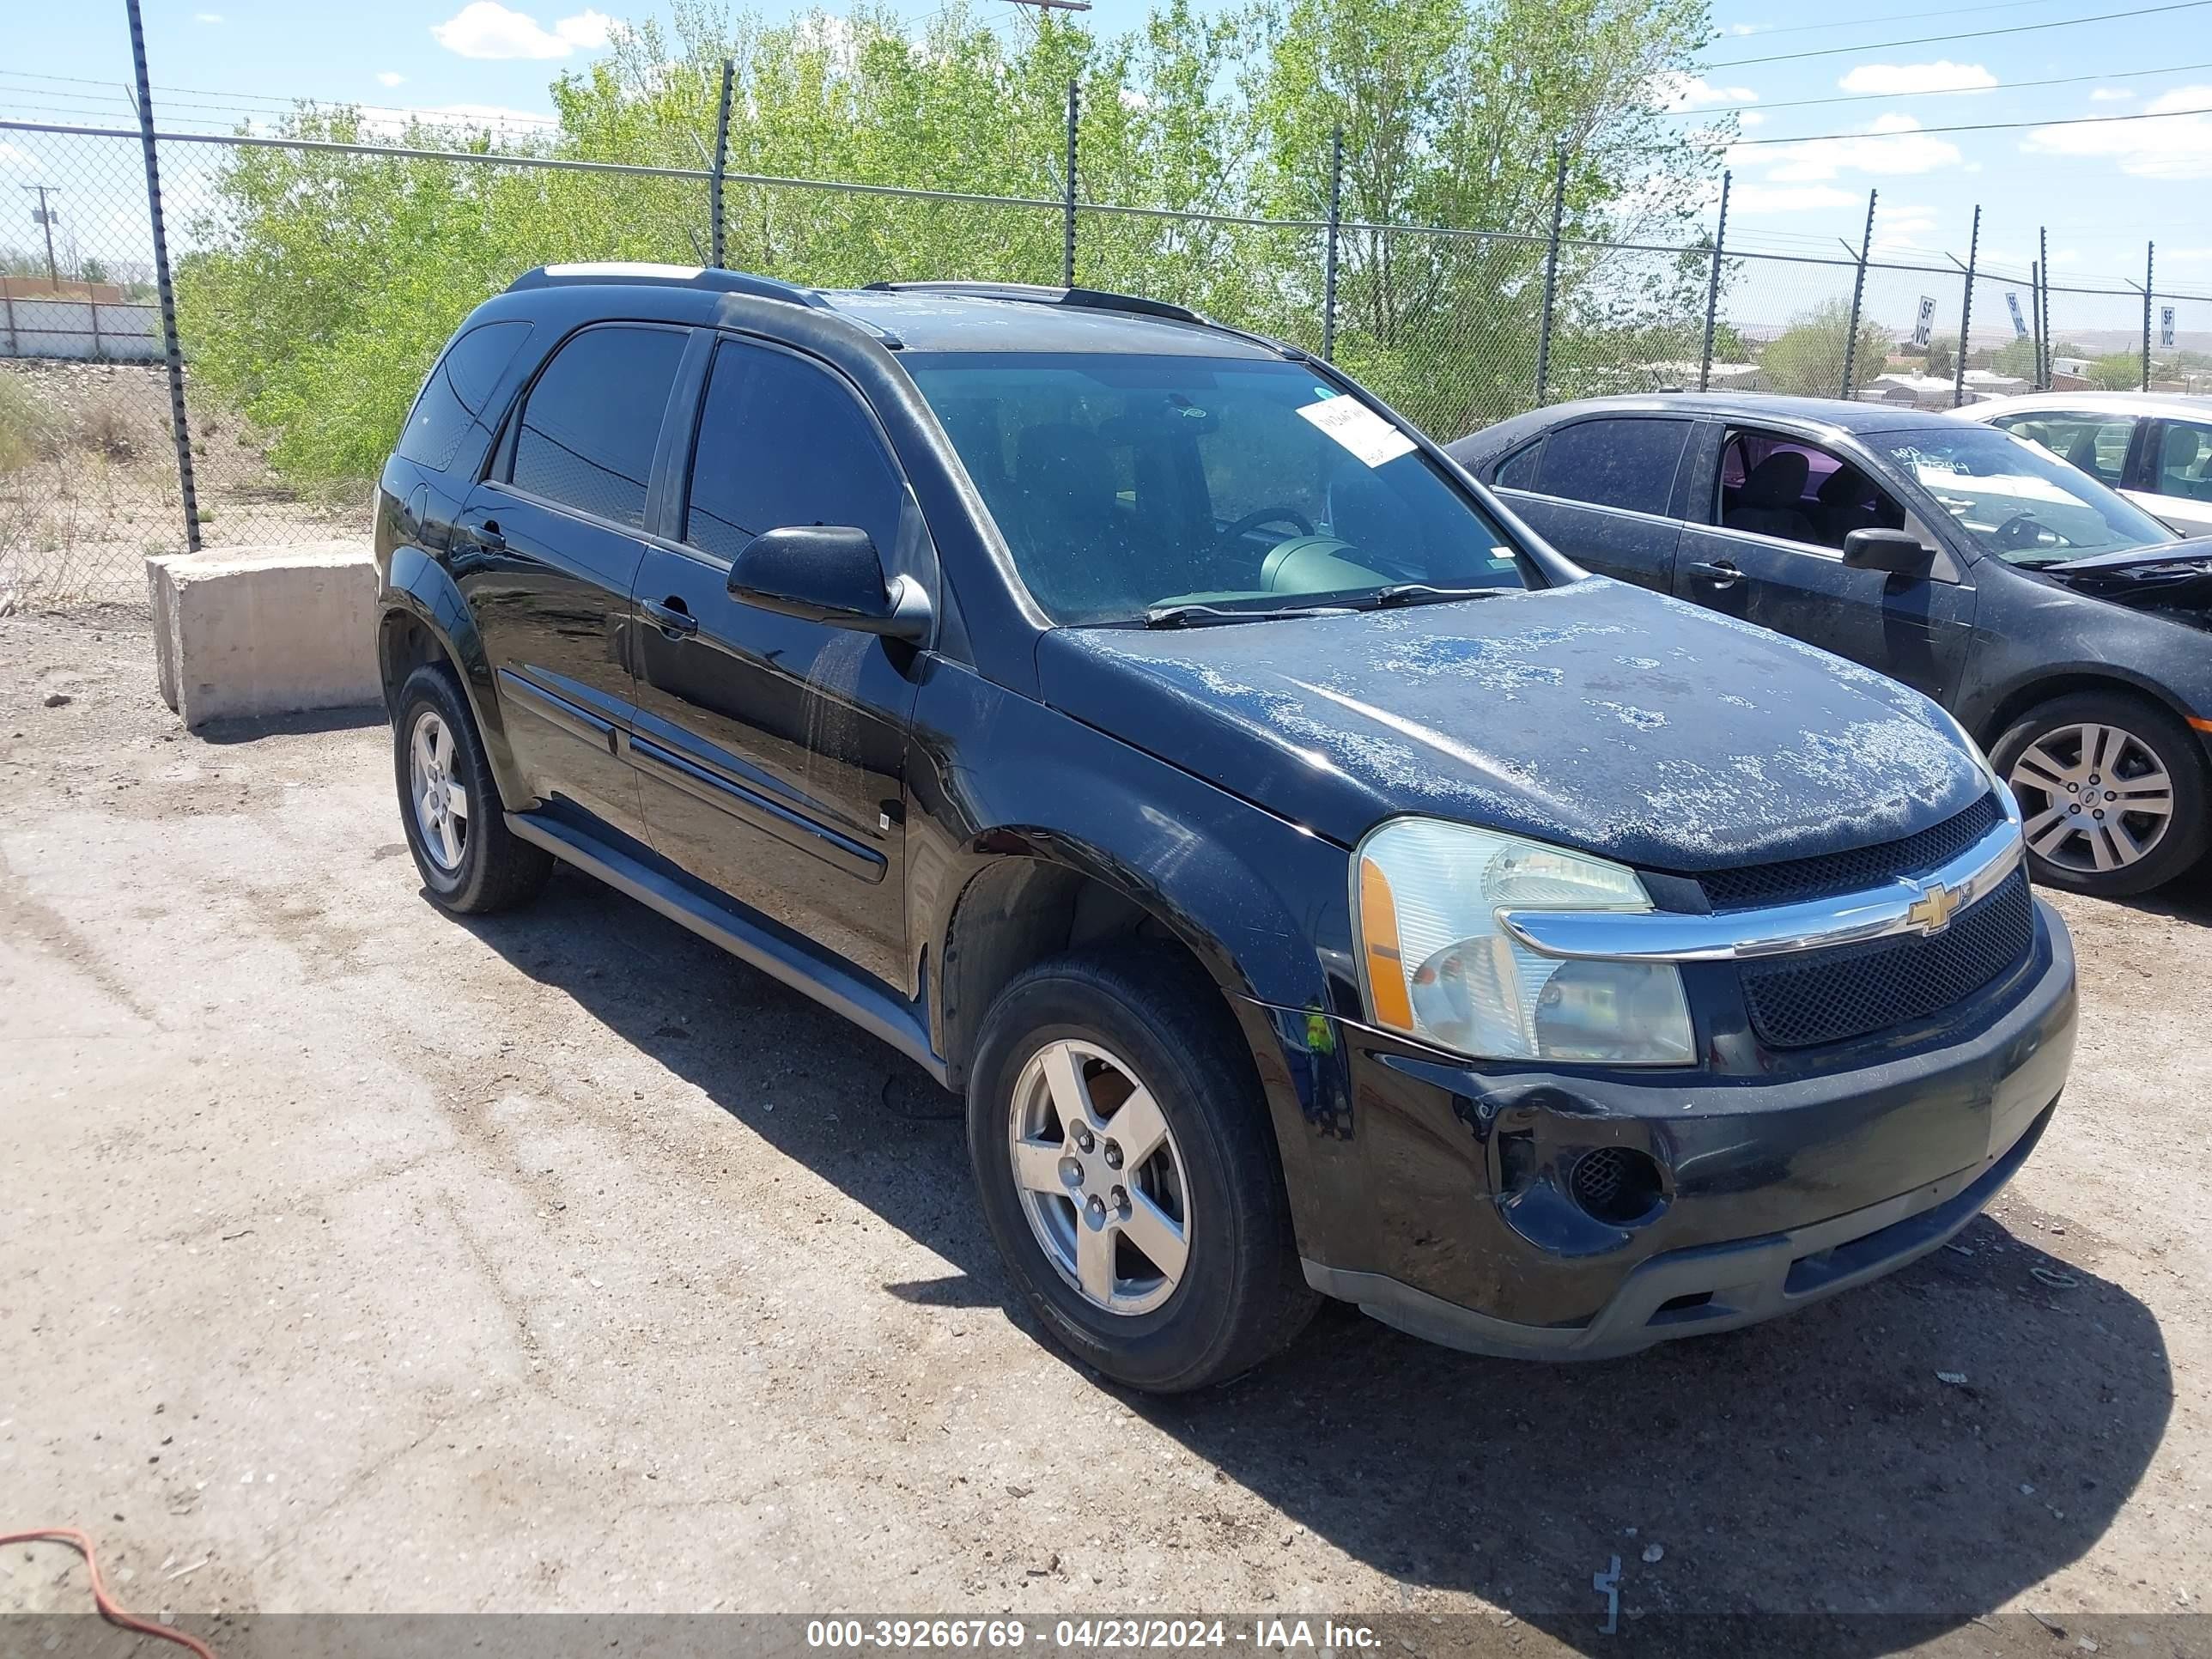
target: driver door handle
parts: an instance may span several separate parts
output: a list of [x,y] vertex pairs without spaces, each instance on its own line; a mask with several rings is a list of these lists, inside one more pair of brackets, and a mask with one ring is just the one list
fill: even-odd
[[700,624],[697,618],[690,613],[680,598],[672,597],[665,602],[643,601],[641,607],[647,619],[665,636],[672,640],[678,640],[697,635]]
[[1722,560],[1715,562],[1695,562],[1688,567],[1689,574],[1717,588],[1723,588],[1732,586],[1741,579],[1743,572],[1731,562]]

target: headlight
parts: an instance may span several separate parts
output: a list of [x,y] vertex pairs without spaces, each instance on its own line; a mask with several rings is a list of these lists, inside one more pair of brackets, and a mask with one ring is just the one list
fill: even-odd
[[1354,907],[1369,1011],[1376,1024],[1474,1057],[1649,1065],[1686,1065],[1695,1059],[1695,1042],[1679,970],[1671,963],[1559,959],[1534,952],[1509,937],[1497,921],[1501,910],[1551,909],[1645,912],[1654,908],[1633,871],[1605,860],[1478,828],[1409,817],[1385,824],[1368,836],[1355,858]]

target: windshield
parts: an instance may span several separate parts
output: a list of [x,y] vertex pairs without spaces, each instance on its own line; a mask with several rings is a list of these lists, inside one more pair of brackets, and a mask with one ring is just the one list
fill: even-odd
[[1893,434],[1873,441],[1917,482],[1979,549],[2008,562],[2027,567],[2170,542],[2173,535],[2154,519],[2102,483],[2038,447],[1992,428],[1961,423],[1958,428],[1931,428]]
[[908,363],[1005,537],[1024,582],[1056,623],[1177,619],[1237,620],[1334,604],[1412,602],[1525,585],[1504,535],[1391,423],[1294,362],[1106,354],[915,354]]

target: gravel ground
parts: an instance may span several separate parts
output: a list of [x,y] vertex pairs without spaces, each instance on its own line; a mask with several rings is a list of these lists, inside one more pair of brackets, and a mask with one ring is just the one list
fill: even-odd
[[[368,714],[185,735],[157,700],[143,616],[124,611],[0,619],[0,1528],[74,1521],[94,1530],[118,1595],[188,1619],[293,1613],[824,1611],[1338,1613],[1439,1620],[1526,1651],[1617,1651],[1591,1578],[1619,1557],[1623,1615],[1813,1612],[1843,1650],[2084,1651],[2103,1619],[2185,1613],[2212,1596],[2207,1091],[2212,884],[2126,908],[2062,898],[2083,964],[2084,1037],[2068,1104],[2014,1187],[1956,1244],[1888,1280],[1776,1324],[1593,1367],[1545,1369],[1446,1353],[1333,1310],[1284,1360],[1223,1390],[1165,1406],[1121,1395],[1042,1345],[1013,1302],[972,1204],[954,1103],[890,1051],[611,891],[564,872],[527,912],[464,926],[426,902],[400,839],[385,728]],[[82,1574],[57,1550],[0,1554],[0,1610],[80,1607]],[[2161,1617],[2107,1650],[2203,1650],[2202,1620]],[[2032,1610],[2080,1636],[1996,1617]]]

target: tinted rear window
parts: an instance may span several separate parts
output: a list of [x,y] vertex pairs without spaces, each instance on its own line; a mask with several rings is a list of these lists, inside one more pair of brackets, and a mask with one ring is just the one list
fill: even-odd
[[587,329],[564,343],[526,395],[511,476],[517,487],[583,512],[632,527],[642,526],[652,459],[687,333],[678,329],[609,325]]
[[453,341],[425,382],[398,443],[397,453],[406,459],[441,471],[450,465],[465,435],[486,416],[486,404],[510,362],[530,335],[532,325],[521,321],[487,323],[468,331]]
[[1663,515],[1668,511],[1675,473],[1686,446],[1691,423],[1684,419],[1623,418],[1586,421],[1553,430],[1543,449],[1538,489],[1541,493],[1580,501]]

